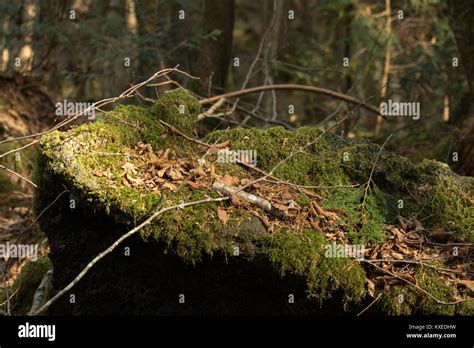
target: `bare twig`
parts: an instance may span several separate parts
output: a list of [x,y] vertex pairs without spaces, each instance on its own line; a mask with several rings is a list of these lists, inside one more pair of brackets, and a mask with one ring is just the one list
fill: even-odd
[[31,228],[41,217],[49,208],[55,204],[62,195],[68,192],[69,192],[69,190],[65,188],[50,204],[41,211],[31,223],[31,224],[21,231],[20,234],[22,234]]
[[414,264],[435,269],[444,272],[469,275],[469,276],[474,275],[474,273],[455,270],[436,266],[428,263],[423,262],[423,260],[407,260],[385,259],[372,259],[371,262],[376,262],[399,263]]
[[197,139],[191,137],[185,134],[177,129],[173,126],[160,119],[159,122],[167,127],[174,133],[190,141],[203,146],[210,148],[212,145],[209,144],[201,141]]
[[196,119],[198,121],[200,121],[212,115],[226,100],[225,98],[220,98],[207,110],[199,114]]
[[369,305],[357,314],[357,316],[360,316],[361,315],[367,310],[375,303],[379,300],[382,295],[382,293],[380,293]]

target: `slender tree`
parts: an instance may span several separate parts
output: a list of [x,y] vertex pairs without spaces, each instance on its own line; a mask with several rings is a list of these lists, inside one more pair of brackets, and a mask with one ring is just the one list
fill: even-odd
[[215,87],[224,87],[227,77],[228,69],[231,58],[234,22],[234,0],[204,0],[204,14],[202,20],[203,34],[206,35],[216,31],[217,35],[208,38],[201,41],[200,53],[197,62],[196,74],[200,77],[203,89],[207,91],[210,83]]

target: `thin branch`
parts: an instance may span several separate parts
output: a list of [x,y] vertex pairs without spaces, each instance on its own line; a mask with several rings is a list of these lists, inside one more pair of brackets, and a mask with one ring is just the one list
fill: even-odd
[[15,172],[10,169],[5,167],[6,166],[0,165],[0,169],[2,169],[15,176],[16,176],[21,179],[32,185],[33,187],[38,188],[38,185],[34,183],[30,180]]
[[386,259],[374,259],[369,261],[374,262],[378,262],[397,263],[401,263],[414,264],[435,269],[436,270],[458,274],[467,275],[474,275],[474,273],[470,272],[466,272],[440,267],[426,263],[425,263],[421,260],[406,260]]
[[23,230],[19,233],[21,234],[25,232],[31,228],[41,217],[49,208],[55,204],[64,193],[69,192],[69,190],[65,188],[51,203],[40,212],[32,222],[30,225],[29,225]]
[[177,129],[173,126],[160,119],[159,122],[170,129],[172,132],[186,139],[187,140],[195,143],[209,148],[213,146],[209,144],[201,141],[197,139],[191,137],[185,134]]
[[357,314],[357,316],[360,316],[361,315],[367,310],[375,303],[381,298],[382,294],[381,292],[369,305]]
[[85,267],[72,281],[38,309],[29,315],[37,315],[42,312],[43,312],[61,297],[75,286],[90,270],[96,263],[109,254],[119,245],[125,240],[138,232],[143,228],[148,225],[159,216],[166,212],[176,209],[182,209],[189,206],[213,202],[217,202],[227,200],[229,197],[224,197],[220,198],[209,198],[171,206],[158,210],[143,222],[117,239],[113,244],[99,254],[91,261]]
[[44,302],[46,293],[47,291],[48,283],[51,279],[53,274],[53,270],[51,269],[47,271],[47,272],[44,276],[40,284],[37,288],[33,296],[32,305],[30,309],[29,313],[34,313],[41,305]]
[[294,84],[275,84],[273,85],[259,86],[226,93],[208,98],[203,99],[199,101],[202,104],[207,104],[212,103],[222,98],[228,98],[246,95],[269,90],[298,90],[316,93],[339,99],[358,106],[362,107],[371,112],[379,116],[380,112],[378,107],[371,105],[345,94],[324,88],[314,86]]
[[[148,79],[133,86],[132,86],[123,92],[118,96],[104,99],[94,103],[80,112],[74,114],[70,117],[54,126],[49,130],[33,134],[0,141],[0,144],[18,141],[31,138],[37,138],[59,129],[72,122],[81,116],[86,114],[91,111],[122,99],[132,97],[136,91],[150,82],[160,77],[166,76],[172,72],[176,71],[192,78],[194,77],[178,69],[178,65],[177,67],[164,69],[157,72]],[[39,142],[39,138],[19,148],[11,150],[0,155],[1,158],[9,154],[23,149]]]

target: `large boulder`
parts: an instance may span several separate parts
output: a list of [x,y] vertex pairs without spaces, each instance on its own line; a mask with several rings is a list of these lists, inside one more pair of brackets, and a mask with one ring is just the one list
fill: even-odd
[[[122,244],[102,260],[66,295],[49,309],[50,314],[227,314],[338,313],[361,310],[374,299],[369,296],[367,276],[371,266],[346,257],[327,257],[327,245],[334,242],[364,244],[370,251],[388,241],[396,216],[419,217],[426,231],[443,230],[456,240],[473,240],[472,201],[473,179],[456,175],[444,164],[432,161],[414,164],[405,158],[383,150],[375,163],[380,146],[364,141],[353,141],[306,127],[293,132],[278,127],[266,129],[237,129],[211,132],[203,141],[236,150],[256,151],[259,170],[268,171],[296,150],[302,149],[301,153],[280,164],[269,179],[247,187],[247,191],[272,203],[283,217],[234,195],[229,201],[202,204],[168,211]],[[63,132],[55,131],[44,136],[41,141],[36,175],[39,186],[35,199],[35,210],[42,213],[39,221],[51,244],[50,258],[54,267],[53,293],[68,284],[91,259],[106,248],[120,236],[150,216],[159,204],[166,206],[222,195],[211,186],[216,181],[229,186],[243,185],[262,174],[245,164],[219,163],[215,150],[203,161],[199,160],[208,149],[190,140],[201,105],[184,90],[165,93],[150,110],[135,106],[119,106],[101,120]],[[455,313],[452,305],[448,311],[403,282],[399,289],[371,309],[397,315],[399,306],[394,300],[402,290],[413,294],[402,313]],[[452,289],[434,274],[425,272],[418,275],[430,279],[431,291],[445,301],[453,299]],[[191,180],[178,190],[183,178],[191,174]],[[61,195],[54,205],[48,207],[66,188],[69,193]],[[373,166],[372,183],[367,186]],[[275,178],[299,185],[284,184]],[[159,119],[174,127],[173,131]],[[303,146],[316,139],[312,146]]]

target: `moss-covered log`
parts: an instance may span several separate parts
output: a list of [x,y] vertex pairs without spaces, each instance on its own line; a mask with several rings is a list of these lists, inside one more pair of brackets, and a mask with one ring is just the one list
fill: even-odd
[[[366,289],[366,269],[352,259],[325,257],[325,246],[329,243],[317,229],[287,225],[270,233],[262,222],[271,217],[259,209],[260,219],[246,209],[238,207],[232,210],[224,226],[216,210],[230,206],[230,202],[199,205],[166,213],[99,263],[72,291],[77,297],[73,305],[66,296],[51,308],[51,313],[95,314],[236,313],[331,313],[364,308],[370,302]],[[36,192],[35,211],[42,212],[66,187],[71,194],[62,196],[56,204],[41,215],[40,222],[51,243],[50,257],[54,267],[53,287],[56,292],[67,284],[92,258],[125,232],[151,215],[158,204],[170,205],[220,195],[209,186],[194,187],[187,185],[164,201],[175,189],[171,184],[152,191],[142,179],[144,167],[157,160],[153,156],[146,158],[136,147],[137,143],[150,144],[154,151],[167,150],[169,161],[197,163],[205,151],[196,144],[171,132],[157,120],[164,120],[191,137],[200,104],[184,90],[163,95],[151,109],[134,106],[119,106],[102,120],[63,132],[56,131],[42,137],[38,160],[37,181],[41,189]],[[430,161],[414,164],[405,158],[383,150],[375,168],[367,197],[362,197],[380,146],[364,141],[353,141],[306,127],[293,132],[278,127],[267,129],[237,129],[211,132],[204,140],[209,143],[230,141],[230,148],[236,150],[255,150],[258,155],[258,169],[268,171],[289,155],[317,138],[317,142],[275,169],[274,176],[299,185],[320,186],[312,189],[323,197],[321,206],[342,213],[338,227],[344,231],[348,241],[373,246],[386,240],[386,226],[393,223],[397,215],[419,217],[428,228],[450,231],[456,239],[473,241],[472,197],[473,179],[456,175],[443,163]],[[206,159],[214,176],[229,176],[248,180],[253,173],[238,164],[217,164],[215,154]],[[407,289],[418,299],[409,303],[411,313],[432,313],[424,308],[433,304],[413,289]],[[390,314],[399,314],[388,296],[377,309]],[[295,204],[303,208],[312,200],[304,192],[295,199]],[[442,298],[449,302],[450,295],[443,291]],[[431,275],[431,282],[442,282]]]

